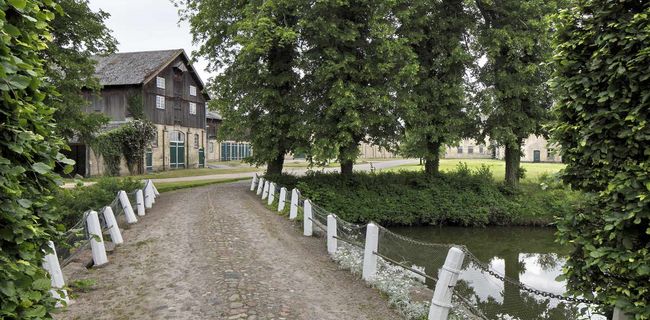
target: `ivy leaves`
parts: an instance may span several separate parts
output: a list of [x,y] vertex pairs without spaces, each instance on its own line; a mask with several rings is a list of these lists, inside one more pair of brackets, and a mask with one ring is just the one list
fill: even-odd
[[650,278],[650,153],[650,128],[648,121],[650,106],[650,69],[650,52],[647,41],[650,37],[650,3],[639,1],[616,2],[601,0],[578,1],[570,8],[557,14],[554,63],[555,71],[551,84],[558,98],[554,110],[557,120],[553,129],[553,136],[562,146],[561,153],[567,164],[562,178],[573,187],[591,193],[591,201],[579,211],[562,218],[558,225],[561,242],[574,244],[576,249],[566,265],[567,282],[574,291],[588,295],[595,294],[597,299],[611,306],[618,306],[637,319],[650,319],[650,289],[646,286]]

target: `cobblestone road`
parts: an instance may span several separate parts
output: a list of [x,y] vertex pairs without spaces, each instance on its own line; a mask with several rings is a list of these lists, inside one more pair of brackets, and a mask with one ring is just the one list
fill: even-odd
[[78,279],[92,279],[96,281],[95,288],[88,292],[81,292],[73,304],[56,317],[64,319],[398,319],[376,290],[367,287],[347,271],[338,270],[336,264],[327,256],[324,238],[304,238],[299,229],[290,222],[266,209],[253,193],[247,191],[248,181],[183,190],[162,194],[151,211],[136,224],[123,232],[125,243],[109,256],[110,263],[104,267],[87,270],[73,263],[64,270],[68,281]]

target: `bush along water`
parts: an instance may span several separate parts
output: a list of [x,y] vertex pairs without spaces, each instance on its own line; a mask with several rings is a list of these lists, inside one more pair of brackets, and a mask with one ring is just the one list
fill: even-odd
[[331,212],[335,212],[342,218],[350,222],[363,223],[374,221],[383,225],[449,225],[472,226],[497,225],[547,225],[553,223],[556,217],[561,217],[573,211],[574,206],[582,202],[582,195],[559,184],[552,183],[553,177],[545,177],[542,183],[521,184],[517,189],[509,188],[493,180],[492,175],[487,167],[472,170],[461,164],[454,172],[442,173],[433,178],[417,172],[356,173],[348,178],[335,173],[313,173],[300,177],[288,175],[273,176],[268,178],[289,188],[297,187],[303,195]]

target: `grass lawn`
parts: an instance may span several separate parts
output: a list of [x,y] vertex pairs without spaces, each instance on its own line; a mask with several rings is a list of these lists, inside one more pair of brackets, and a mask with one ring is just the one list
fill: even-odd
[[193,169],[181,169],[171,170],[156,172],[151,173],[142,175],[132,176],[130,177],[137,179],[151,179],[174,178],[181,177],[200,176],[222,174],[237,173],[256,172],[262,170],[262,169],[251,167],[241,167],[243,168],[223,169],[197,168]]
[[250,180],[250,178],[238,178],[234,179],[219,179],[207,180],[187,181],[179,182],[157,183],[154,184],[160,193],[176,190],[188,188],[198,187],[213,184],[224,183],[240,181],[245,180]]
[[[493,174],[493,177],[497,180],[502,180],[505,174],[505,162],[501,160],[483,159],[441,159],[440,164],[440,170],[444,172],[449,172],[455,170],[458,164],[462,162],[466,163],[469,168],[475,170],[484,165],[488,166]],[[557,172],[565,167],[565,165],[561,163],[522,163],[521,165],[526,171],[524,181],[534,182],[544,173],[552,174]],[[423,166],[419,165],[405,165],[401,166],[384,169],[386,171],[398,171],[402,170],[411,171],[419,171],[423,170]]]

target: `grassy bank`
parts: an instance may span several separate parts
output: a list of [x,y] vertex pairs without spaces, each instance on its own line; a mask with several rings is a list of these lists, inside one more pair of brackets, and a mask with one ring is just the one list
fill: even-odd
[[555,216],[561,216],[575,209],[572,207],[581,201],[581,194],[567,189],[548,178],[539,177],[546,181],[543,185],[539,183],[524,182],[517,190],[508,189],[492,178],[493,174],[487,167],[472,169],[466,166],[461,166],[454,170],[443,173],[436,177],[426,177],[421,172],[404,172],[356,173],[351,178],[344,178],[337,174],[316,173],[301,177],[287,175],[271,177],[271,179],[291,188],[297,186],[303,195],[311,199],[318,205],[348,221],[357,222],[375,221],[383,225],[449,225],[472,226],[495,225],[547,225],[554,222]]
[[248,180],[252,179],[247,177],[245,178],[223,179],[197,180],[193,181],[170,182],[166,183],[155,183],[157,190],[162,193],[181,189],[197,187],[213,184],[222,183],[234,182],[244,180]]
[[[463,163],[467,165],[467,167],[473,170],[477,170],[484,166],[488,167],[495,180],[502,180],[505,174],[505,162],[501,160],[483,159],[441,159],[440,164],[440,170],[443,172],[450,172],[456,170],[459,163]],[[542,176],[550,174],[555,174],[565,167],[565,165],[561,163],[522,163],[521,166],[525,171],[524,182],[535,182]],[[395,172],[404,171],[424,171],[424,166],[415,164],[417,165],[406,165],[383,169],[385,171]]]

